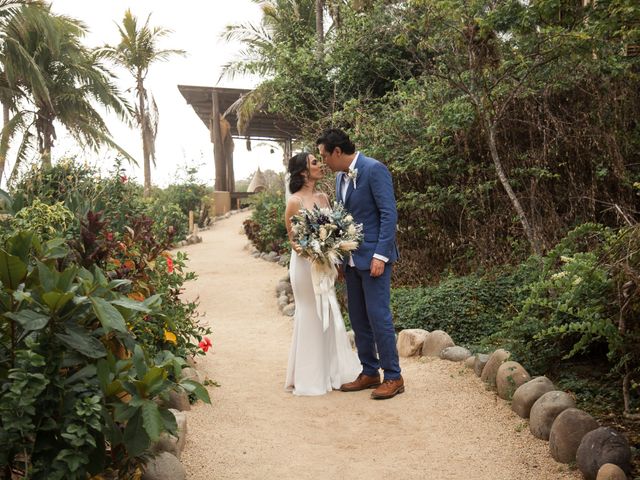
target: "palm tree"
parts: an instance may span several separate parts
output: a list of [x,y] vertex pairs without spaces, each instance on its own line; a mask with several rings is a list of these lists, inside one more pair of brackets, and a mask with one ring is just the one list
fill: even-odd
[[157,132],[158,118],[158,110],[153,96],[147,92],[144,83],[151,65],[156,62],[168,60],[172,55],[186,55],[183,50],[158,48],[158,41],[169,34],[171,30],[159,27],[153,27],[149,26],[150,14],[143,26],[139,26],[137,18],[131,14],[131,10],[126,10],[122,24],[117,26],[122,40],[116,47],[108,46],[102,49],[102,54],[109,58],[129,71],[134,78],[137,101],[134,113],[136,121],[140,129],[142,138],[144,169],[144,192],[147,197],[150,193],[151,183],[151,161],[155,162],[155,140]]
[[[34,8],[27,6],[7,24],[5,45],[19,46],[18,53],[11,54],[11,49],[5,49],[4,66],[5,78],[13,83],[19,91],[10,107],[16,113],[3,128],[4,138],[0,145],[0,156],[6,157],[10,138],[22,131],[23,136],[18,152],[14,172],[28,150],[35,147],[40,155],[44,167],[51,166],[51,153],[57,136],[54,122],[60,122],[77,142],[95,150],[104,145],[113,147],[129,160],[134,159],[114,142],[103,119],[93,106],[97,104],[118,115],[124,122],[130,119],[130,108],[113,82],[113,75],[106,69],[97,53],[86,48],[81,41],[87,29],[82,23],[69,17],[51,14],[50,8]],[[26,52],[32,64],[20,65],[21,52]],[[39,73],[24,75],[35,66]]]
[[12,127],[10,126],[11,114],[17,112],[20,101],[25,99],[27,95],[24,85],[28,83],[38,92],[40,96],[50,102],[45,80],[38,67],[24,47],[16,37],[15,31],[19,24],[23,26],[29,23],[26,19],[34,10],[39,9],[43,6],[41,2],[33,0],[0,0],[0,100],[3,112],[3,128],[0,137],[0,178],[3,174],[6,162],[6,152],[11,136]]

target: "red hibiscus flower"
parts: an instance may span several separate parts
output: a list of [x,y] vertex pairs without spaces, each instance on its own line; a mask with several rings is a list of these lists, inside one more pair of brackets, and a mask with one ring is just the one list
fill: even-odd
[[168,273],[173,273],[174,269],[174,265],[172,260],[170,257],[166,257],[167,269]]
[[212,343],[210,339],[207,337],[203,337],[203,340],[199,342],[199,347],[206,353],[211,346],[212,348]]

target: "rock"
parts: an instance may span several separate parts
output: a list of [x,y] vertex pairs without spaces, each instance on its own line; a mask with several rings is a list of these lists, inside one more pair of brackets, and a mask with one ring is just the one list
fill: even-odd
[[491,355],[485,354],[477,354],[475,357],[475,361],[473,367],[476,376],[481,377],[482,372],[490,356]]
[[224,216],[225,219],[227,219],[231,217],[231,213],[229,212],[227,212]]
[[542,377],[537,377],[518,387],[513,395],[511,409],[522,418],[529,418],[531,409],[534,404],[542,395],[555,389],[553,384],[548,378],[541,376]]
[[195,369],[191,367],[186,367],[188,368],[183,368],[181,372],[181,378],[185,380],[193,380],[197,382],[202,383],[202,381],[200,373]]
[[349,330],[348,332],[347,330],[347,336],[349,339],[352,349],[356,349],[355,338],[355,333],[353,330]]
[[422,356],[429,356],[438,357],[443,349],[455,345],[455,344],[449,335],[445,332],[441,330],[436,330],[427,335],[422,348]]
[[148,461],[144,474],[142,476],[142,480],[186,480],[186,471],[176,456],[167,452],[163,452]]
[[278,256],[277,252],[273,251],[272,251],[265,255],[264,259],[273,263]]
[[178,392],[173,390],[169,392],[169,398],[167,403],[167,407],[175,409],[181,411],[190,411],[191,407],[189,400],[188,395],[185,391],[180,389]]
[[279,297],[277,302],[280,310],[282,311],[284,308],[285,307],[290,303],[288,297],[285,295]]
[[468,357],[464,362],[466,368],[473,369],[476,361],[476,356],[475,355]]
[[568,394],[561,391],[550,391],[541,396],[533,405],[530,412],[530,430],[533,435],[539,439],[548,440],[553,422],[559,414],[568,408],[575,408],[575,400]]
[[440,358],[454,362],[460,362],[464,361],[472,355],[470,351],[464,347],[458,346],[451,346],[453,347],[448,347],[442,350],[440,354]]
[[276,293],[279,295],[283,294],[288,294],[292,293],[292,287],[289,281],[286,281],[282,280],[277,284],[276,289]]
[[286,254],[281,255],[277,263],[281,266],[286,267],[290,262],[290,254],[284,253]]
[[496,375],[496,383],[498,395],[501,398],[505,400],[511,400],[516,389],[531,379],[531,377],[520,363],[512,361],[508,361],[501,364]]
[[174,409],[170,409],[176,419],[177,429],[176,436],[170,434],[166,432],[162,433],[160,438],[154,446],[154,452],[160,452],[165,451],[174,455],[178,458],[180,458],[185,446],[187,431],[187,418],[185,413]]
[[554,459],[561,463],[570,463],[576,460],[576,453],[581,441],[585,434],[595,429],[599,426],[596,420],[589,414],[581,410],[574,408],[568,408],[559,414],[552,425],[549,437],[549,445],[551,454]]
[[492,386],[496,386],[496,380],[497,372],[501,364],[506,361],[510,357],[510,353],[503,349],[498,349],[491,354],[486,364],[483,369],[481,376],[481,380],[487,383]]
[[261,253],[257,251],[255,252],[253,252],[252,255],[254,258],[259,258],[261,257]]
[[294,316],[295,312],[295,305],[296,304],[292,303],[285,306],[282,311],[283,314],[290,317]]
[[428,333],[426,330],[420,329],[404,329],[398,333],[397,347],[399,356],[404,357],[411,357],[420,354],[424,342]]
[[596,480],[627,480],[627,476],[623,470],[618,466],[614,464],[608,463],[601,466],[597,474]]
[[196,234],[192,234],[188,236],[187,236],[186,240],[185,240],[188,245],[195,244],[202,242],[202,237],[201,237]]
[[578,448],[576,456],[576,461],[578,468],[582,473],[586,480],[596,480],[598,476],[598,472],[602,466],[609,463],[616,465],[625,473],[630,473],[631,467],[631,452],[629,444],[625,436],[619,432],[609,427],[600,427],[585,434]]

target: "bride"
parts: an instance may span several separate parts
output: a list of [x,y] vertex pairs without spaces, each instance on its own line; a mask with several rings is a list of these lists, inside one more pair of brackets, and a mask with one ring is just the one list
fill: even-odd
[[294,327],[286,377],[285,389],[296,395],[321,395],[354,380],[362,369],[357,355],[351,348],[342,319],[337,322],[331,321],[327,330],[323,331],[322,321],[317,314],[316,301],[311,278],[311,264],[308,259],[298,255],[291,231],[291,217],[299,212],[302,208],[311,209],[316,205],[320,207],[331,207],[326,194],[315,190],[315,183],[324,176],[321,162],[311,154],[302,152],[289,159],[288,169],[290,176],[289,186],[291,195],[287,203],[285,214],[286,227],[293,249],[290,262],[290,276],[296,308],[294,318]]

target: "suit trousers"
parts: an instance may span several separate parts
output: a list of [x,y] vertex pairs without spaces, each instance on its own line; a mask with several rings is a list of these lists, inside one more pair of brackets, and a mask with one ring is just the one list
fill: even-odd
[[391,380],[398,379],[401,373],[399,363],[395,334],[390,306],[390,288],[392,265],[387,264],[382,275],[378,277],[371,277],[370,270],[361,270],[354,267],[345,266],[345,276],[347,288],[349,316],[350,321],[355,334],[355,341],[361,363],[363,368],[362,373],[370,376],[378,375],[381,367],[384,372],[384,380]]

